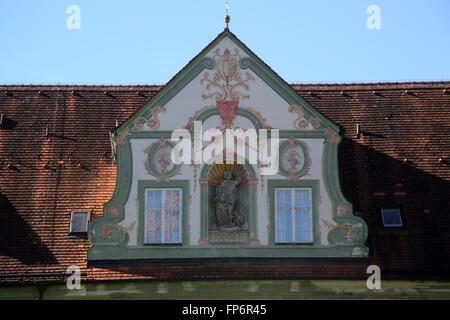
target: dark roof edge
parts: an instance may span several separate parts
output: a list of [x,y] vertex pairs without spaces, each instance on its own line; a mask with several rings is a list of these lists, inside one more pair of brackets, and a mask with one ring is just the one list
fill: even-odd
[[[147,90],[160,90],[165,84],[141,84],[119,85],[95,85],[97,84],[90,85],[72,84],[62,85],[58,84],[54,85],[48,84],[0,84],[0,90],[46,90],[94,90],[128,90],[132,91],[140,89]],[[422,87],[437,88],[435,87],[443,88],[450,85],[450,81],[422,81],[416,82],[414,81],[406,82],[373,82],[351,83],[301,83],[287,84],[296,90],[307,90],[314,87],[315,88],[320,89],[336,87],[368,87],[372,88],[382,86],[389,87],[393,89],[396,87],[406,88],[404,87],[413,87],[418,88]]]
[[165,85],[143,85],[139,84],[135,85],[78,85],[74,84],[68,85],[59,85],[61,84],[53,85],[47,85],[49,84],[41,85],[34,84],[28,85],[22,84],[6,85],[0,84],[0,91],[5,90],[19,90],[17,91],[26,90],[106,90],[127,91],[125,90],[133,91],[141,89],[142,90],[158,90]]
[[360,88],[361,90],[368,89],[376,89],[380,88],[393,89],[397,89],[414,88],[418,89],[423,88],[445,88],[450,87],[450,81],[407,81],[403,82],[373,82],[351,83],[302,83],[290,84],[290,86],[296,90],[324,90],[337,88],[342,89],[347,88],[351,90],[352,89]]

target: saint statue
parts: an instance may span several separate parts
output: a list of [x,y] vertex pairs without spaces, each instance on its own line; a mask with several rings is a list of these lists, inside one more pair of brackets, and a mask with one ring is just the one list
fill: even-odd
[[242,226],[243,222],[239,212],[235,211],[235,207],[238,200],[238,189],[237,187],[241,180],[239,176],[239,170],[237,170],[236,178],[233,180],[231,171],[226,170],[224,173],[224,180],[217,186],[216,191],[216,195],[214,199],[216,202],[216,224],[218,229],[222,231],[240,230]]

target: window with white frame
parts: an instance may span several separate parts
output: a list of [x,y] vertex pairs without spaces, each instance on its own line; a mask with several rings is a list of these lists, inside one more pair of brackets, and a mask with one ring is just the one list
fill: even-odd
[[149,188],[151,189],[145,189],[145,231],[144,242],[148,244],[174,244],[182,242],[182,189],[171,189],[167,188],[161,189]]
[[90,211],[72,211],[71,214],[70,224],[70,228],[69,233],[72,234],[76,234],[85,233],[88,231],[88,227],[90,216]]
[[312,190],[309,188],[277,188],[275,191],[275,226],[276,234],[275,241],[278,243],[313,243],[313,228],[312,205]]
[[402,227],[403,225],[401,214],[401,212],[399,208],[381,208],[381,215],[384,228],[385,227]]

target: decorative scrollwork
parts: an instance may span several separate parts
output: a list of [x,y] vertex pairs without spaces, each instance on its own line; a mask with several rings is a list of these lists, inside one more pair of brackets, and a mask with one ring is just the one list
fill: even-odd
[[314,130],[318,130],[320,128],[321,124],[321,122],[319,118],[311,118],[310,122],[313,127]]
[[342,244],[351,245],[360,244],[364,242],[364,236],[362,231],[363,225],[359,222],[348,221],[343,223],[334,224],[322,219],[323,224],[331,230],[328,234],[328,239],[331,244]]
[[103,236],[103,237],[107,238],[111,236],[112,232],[111,229],[115,229],[118,231],[125,233],[132,230],[134,227],[136,223],[137,222],[133,222],[130,226],[126,227],[120,225],[114,224],[106,225],[102,227],[101,232]]
[[238,52],[237,48],[234,49],[235,54],[231,54],[229,49],[225,49],[223,55],[220,53],[220,49],[216,49],[213,56],[215,60],[215,72],[212,80],[208,72],[204,73],[203,77],[200,81],[201,84],[207,83],[206,88],[209,92],[213,88],[218,88],[219,91],[208,93],[210,94],[203,94],[201,98],[205,99],[214,98],[218,101],[224,101],[231,100],[238,101],[241,99],[248,99],[251,97],[235,89],[241,87],[247,91],[250,89],[247,83],[252,80],[256,80],[252,76],[250,72],[245,72],[245,78],[241,76],[239,65],[241,58]]
[[129,133],[129,128],[127,127],[125,128],[124,128],[122,132],[119,134],[118,139],[118,145],[124,145],[125,143],[125,141],[124,141],[126,137],[131,135],[130,131]]
[[300,125],[300,121],[302,121],[304,115],[302,107],[299,106],[294,104],[291,104],[288,109],[289,112],[292,113],[296,113],[297,115],[296,119],[293,122],[293,124],[294,128],[299,129],[305,129],[303,128],[305,127]]
[[338,141],[338,137],[336,133],[331,129],[330,128],[326,128],[325,132],[330,136],[331,140],[331,144],[336,144],[340,141]]
[[152,118],[150,118],[147,122],[148,127],[154,130],[158,129],[160,126],[160,121],[158,118],[158,113],[162,112],[165,113],[166,111],[166,107],[156,106],[151,109]]
[[134,120],[134,122],[133,129],[138,130],[142,130],[144,126],[144,125],[146,122],[147,121],[146,118],[143,117],[139,117]]

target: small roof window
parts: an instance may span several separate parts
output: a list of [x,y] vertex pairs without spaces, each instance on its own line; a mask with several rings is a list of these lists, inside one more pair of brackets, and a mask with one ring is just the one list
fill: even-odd
[[385,227],[403,227],[403,223],[401,215],[401,211],[400,208],[381,208],[381,215],[384,228]]
[[90,219],[90,211],[88,210],[80,210],[71,212],[70,227],[69,233],[72,234],[83,234],[87,233],[89,221]]

